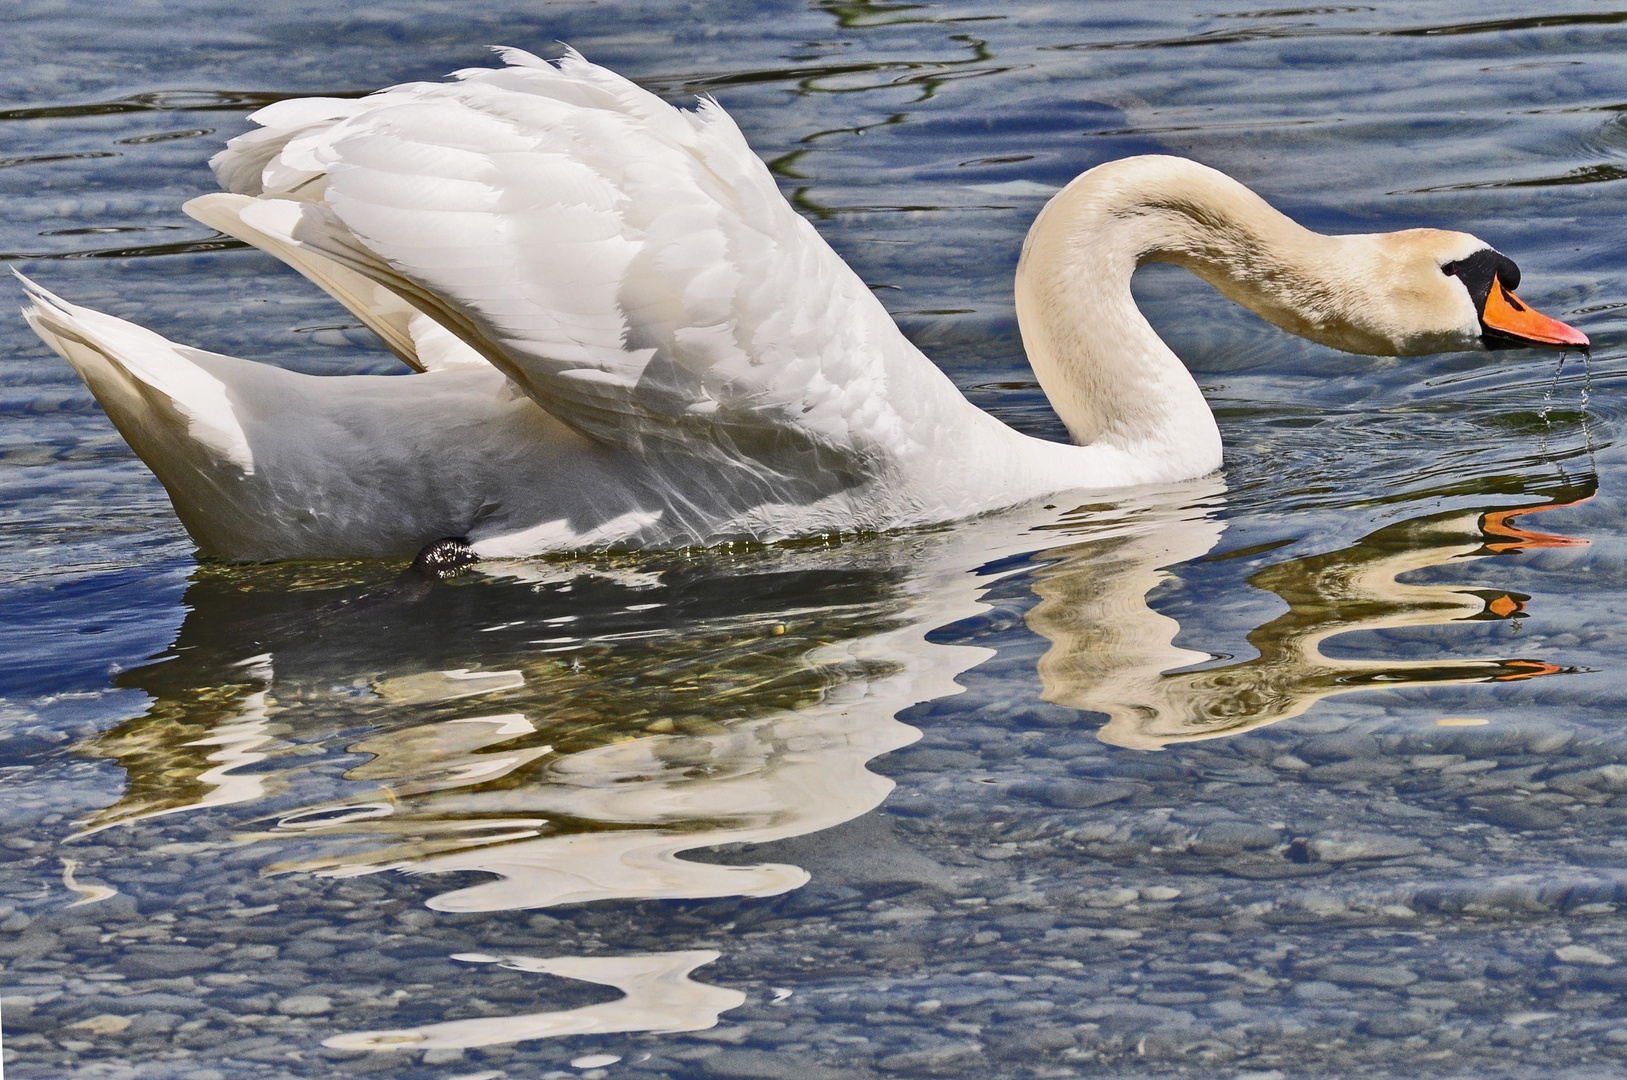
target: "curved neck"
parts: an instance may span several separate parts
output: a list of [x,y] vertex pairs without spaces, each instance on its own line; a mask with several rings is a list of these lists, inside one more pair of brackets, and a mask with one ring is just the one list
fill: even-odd
[[1193,378],[1138,311],[1130,290],[1131,275],[1142,262],[1163,261],[1187,266],[1232,299],[1291,332],[1318,337],[1320,283],[1336,283],[1339,268],[1350,269],[1336,248],[1351,238],[1324,237],[1304,229],[1224,174],[1181,158],[1147,156],[1107,163],[1080,176],[1048,203],[1029,232],[1016,278],[1017,313],[1025,348],[1040,383],[1075,440],[1080,445],[1106,444],[1142,456],[1184,461],[1189,468],[1201,458],[1213,469],[1220,464],[1220,437],[1213,416]]

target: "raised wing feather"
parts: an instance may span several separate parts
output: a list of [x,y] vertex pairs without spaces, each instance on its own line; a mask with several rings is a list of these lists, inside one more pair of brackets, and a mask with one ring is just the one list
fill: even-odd
[[[916,448],[915,411],[953,387],[901,334],[871,292],[785,200],[732,121],[713,101],[684,112],[571,52],[556,66],[516,50],[503,50],[508,68],[461,71],[450,84],[408,84],[365,99],[294,108],[285,102],[271,127],[216,158],[223,181],[246,194],[300,200],[307,224],[292,235],[421,307],[499,366],[556,416],[594,439],[651,455],[676,450],[765,475],[847,477],[836,487],[876,473]],[[258,190],[245,178],[262,159]]]
[[[433,319],[381,283],[377,274],[360,273],[327,257],[294,235],[295,230],[309,229],[314,223],[307,204],[280,199],[257,199],[234,193],[213,193],[190,200],[182,209],[195,219],[278,257],[329,293],[373,330],[407,364],[419,372],[462,366],[487,367],[486,360]],[[348,231],[340,227],[339,232],[348,240]]]

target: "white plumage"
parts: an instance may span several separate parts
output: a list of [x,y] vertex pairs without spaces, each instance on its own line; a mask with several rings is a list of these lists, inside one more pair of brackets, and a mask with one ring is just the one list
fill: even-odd
[[165,484],[186,527],[203,548],[233,559],[411,554],[440,536],[468,537],[478,554],[511,556],[580,548],[676,545],[930,524],[995,509],[1060,490],[1188,479],[1220,465],[1218,431],[1191,378],[1132,305],[1127,278],[1139,260],[1171,256],[1140,195],[1146,183],[1205,188],[1260,235],[1296,227],[1227,177],[1176,158],[1141,158],[1086,173],[1046,210],[1063,247],[1036,266],[1038,223],[1019,275],[1019,314],[1042,384],[1071,379],[1082,405],[1057,404],[1083,446],[1062,446],[1023,436],[976,409],[899,331],[875,296],[784,198],[729,116],[712,100],[684,112],[570,51],[557,65],[505,48],[506,67],[458,71],[450,82],[400,85],[360,100],[296,99],[267,107],[211,162],[226,192],[192,200],[187,212],[286,261],[349,307],[418,374],[315,378],[187,348],[30,287],[30,324],[81,372],[122,432]]

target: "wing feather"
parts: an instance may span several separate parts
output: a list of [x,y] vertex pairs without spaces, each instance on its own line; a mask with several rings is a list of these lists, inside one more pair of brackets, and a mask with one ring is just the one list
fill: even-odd
[[398,86],[358,102],[282,103],[254,115],[268,129],[235,139],[215,163],[228,187],[265,198],[299,200],[301,220],[290,234],[328,260],[370,278],[438,321],[503,370],[549,411],[587,436],[620,448],[659,455],[677,450],[778,483],[808,475],[810,453],[830,475],[810,482],[839,487],[874,474],[918,446],[916,423],[929,398],[956,391],[906,340],[870,291],[787,202],[726,111],[709,99],[693,111],[680,110],[571,51],[556,64],[507,48],[505,68],[460,70],[449,83]]

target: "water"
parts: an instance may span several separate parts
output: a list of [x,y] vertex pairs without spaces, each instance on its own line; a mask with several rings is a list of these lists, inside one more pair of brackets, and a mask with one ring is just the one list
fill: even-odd
[[161,492],[76,379],[15,317],[0,322],[0,572],[5,582],[0,682],[0,988],[6,1063],[15,1077],[587,1077],[1610,1076],[1627,1067],[1627,840],[1621,666],[1627,594],[1620,400],[1627,265],[1618,245],[1627,173],[1627,13],[1601,4],[1376,4],[1245,11],[1240,5],[740,4],[313,5],[119,4],[97,10],[26,0],[9,8],[0,87],[0,252],[52,289],[189,343],[322,374],[400,369],[303,279],[185,219],[179,203],[213,186],[204,163],[257,105],[286,95],[359,92],[482,62],[487,42],[551,51],[560,39],[676,101],[716,94],[806,213],[972,398],[1024,430],[1060,438],[1016,339],[1009,283],[1023,232],[1050,190],[1097,162],[1148,150],[1186,154],[1228,171],[1310,226],[1332,232],[1430,225],[1476,232],[1522,264],[1526,299],[1592,336],[1591,365],[1528,351],[1387,361],[1338,355],[1281,334],[1167,267],[1137,277],[1142,306],[1205,386],[1228,445],[1224,476],[1117,501],[1068,501],[922,534],[699,552],[492,564],[430,588],[378,562],[231,567],[198,560]]

